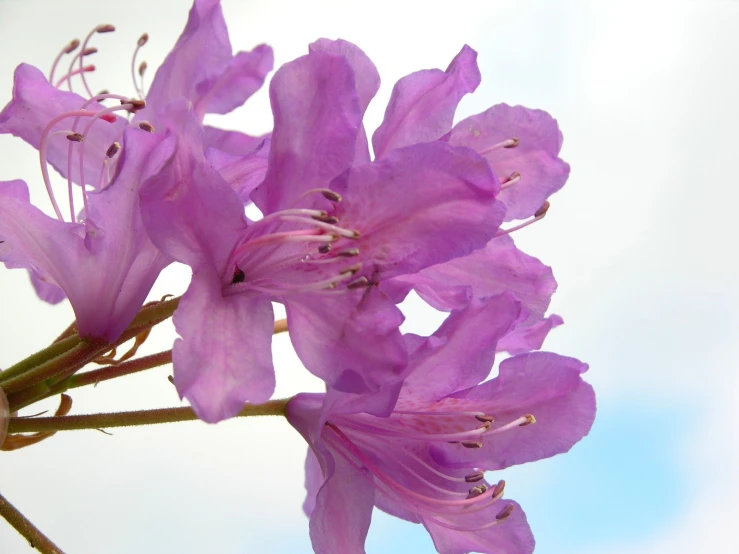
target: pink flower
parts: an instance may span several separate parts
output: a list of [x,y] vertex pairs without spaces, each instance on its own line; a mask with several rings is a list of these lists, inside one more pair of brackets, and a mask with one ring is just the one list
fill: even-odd
[[505,483],[489,484],[484,473],[566,452],[589,431],[596,410],[592,388],[580,378],[587,366],[576,360],[548,353],[529,353],[502,361],[498,377],[480,384],[491,367],[498,340],[514,326],[521,307],[510,294],[481,300],[473,299],[466,309],[454,312],[434,335],[426,339],[411,335],[406,337],[410,355],[409,373],[401,388],[359,397],[330,391],[327,395],[300,394],[288,403],[288,419],[311,445],[306,464],[307,498],[303,508],[310,517],[310,532],[314,549],[318,554],[362,553],[373,506],[408,521],[424,524],[442,554],[460,554],[474,551],[498,554],[532,553],[535,544],[522,510],[513,501],[503,499]]

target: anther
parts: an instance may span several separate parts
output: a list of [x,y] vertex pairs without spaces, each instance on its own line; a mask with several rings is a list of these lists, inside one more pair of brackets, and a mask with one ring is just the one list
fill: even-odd
[[234,269],[232,280],[232,284],[235,284],[240,283],[245,281],[245,274],[237,265]]
[[482,448],[483,444],[479,441],[462,441],[461,443],[465,448],[476,449]]
[[143,130],[152,134],[155,130],[154,126],[149,122],[147,121],[142,121],[138,123],[138,127]]
[[550,203],[547,201],[543,202],[545,203],[534,213],[535,218],[541,218],[546,214],[550,207]]
[[312,216],[312,219],[326,223],[331,224],[336,224],[340,221],[339,220],[336,216],[320,215],[322,216]]
[[72,142],[83,142],[84,138],[80,133],[71,133],[67,135],[66,136],[67,139]]
[[109,94],[111,92],[107,89],[104,89],[99,92],[98,93],[96,96],[100,96]]
[[507,504],[495,517],[495,519],[499,521],[503,520],[509,517],[514,510],[516,505],[512,504]]
[[519,143],[519,139],[515,137],[505,142],[506,143],[502,146],[507,149],[518,147]]
[[479,421],[484,423],[487,422],[491,423],[495,421],[493,417],[492,416],[484,415],[479,415],[479,414],[474,417]]
[[95,47],[89,47],[85,49],[81,52],[81,56],[89,56],[98,52],[98,49]]
[[467,499],[471,499],[476,497],[479,496],[485,492],[482,488],[483,487],[474,487],[469,490],[467,497],[465,498]]
[[469,483],[476,482],[481,480],[484,479],[484,474],[481,470],[476,472],[472,473],[465,476],[465,481]]
[[332,245],[330,244],[324,244],[318,248],[318,252],[322,254],[326,254],[329,253],[332,247]]
[[80,44],[80,40],[78,39],[74,39],[64,48],[63,53],[68,54],[72,52],[78,48]]
[[484,423],[480,425],[475,429],[482,429],[489,430],[491,427],[491,423],[489,422],[484,422]]
[[106,156],[107,158],[111,158],[113,157],[120,151],[121,147],[120,142],[119,144],[117,141],[112,143],[109,147],[106,152]]
[[352,249],[347,249],[336,253],[336,256],[345,257],[353,257],[359,255],[359,249],[355,248],[350,248]]
[[362,268],[362,264],[358,263],[351,266],[341,271],[341,275],[351,276],[354,275],[359,272]]
[[146,107],[146,103],[145,100],[135,99],[130,99],[126,100],[120,100],[121,105],[131,105],[128,109],[129,112],[134,113]]
[[527,426],[536,423],[536,420],[534,416],[530,414],[528,414],[522,417],[526,418],[525,419],[525,421],[519,424],[520,427]]
[[115,31],[115,27],[113,25],[109,24],[104,24],[96,27],[95,31],[98,33],[107,33]]
[[140,47],[144,46],[148,41],[149,37],[148,33],[143,33],[140,37],[137,42],[137,45]]
[[322,190],[322,195],[327,199],[333,202],[341,202],[343,198],[339,194],[329,190]]
[[502,495],[504,491],[505,487],[506,484],[504,480],[500,480],[495,486],[493,490],[493,497],[498,497]]
[[352,290],[366,287],[370,285],[369,281],[366,277],[362,276],[352,281],[347,284],[347,289]]
[[138,72],[139,76],[142,78],[148,66],[147,62],[145,61],[144,61],[139,65]]

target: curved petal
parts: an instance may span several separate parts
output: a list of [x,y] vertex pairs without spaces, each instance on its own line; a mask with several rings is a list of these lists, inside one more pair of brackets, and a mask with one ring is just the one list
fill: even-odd
[[[380,86],[380,76],[375,66],[366,54],[358,47],[352,43],[341,39],[333,40],[322,38],[309,45],[310,52],[323,51],[344,56],[350,64],[354,72],[361,114],[363,116],[370,102],[376,94]],[[364,163],[370,161],[370,154],[366,132],[363,123],[357,137],[357,143],[355,159],[355,163]]]
[[345,57],[317,51],[284,65],[275,74],[270,85],[270,94],[274,118],[274,124],[268,172],[265,181],[253,194],[253,200],[265,215],[293,205],[300,194],[312,189],[326,186],[337,176],[350,167],[354,159],[356,139],[362,120],[355,82],[354,71]]
[[553,314],[531,325],[518,327],[507,334],[498,343],[498,352],[507,352],[514,355],[540,349],[549,332],[554,328],[565,323],[560,316]]
[[442,325],[432,336],[427,338],[423,346],[415,351],[409,363],[413,368],[411,373],[406,377],[400,398],[412,398],[416,401],[436,401],[454,392],[477,384],[484,380],[492,369],[498,341],[513,327],[520,313],[520,304],[513,295],[506,293],[489,299],[472,299],[468,307],[463,310],[452,312]]
[[315,554],[365,554],[364,545],[371,519],[374,502],[375,487],[369,470],[358,468],[338,453],[333,456],[326,456],[323,465],[325,480],[316,497],[315,507],[310,518],[310,536]]
[[383,157],[391,150],[418,143],[438,140],[450,131],[457,105],[463,96],[475,90],[480,83],[481,77],[476,61],[477,53],[466,44],[453,60],[445,72],[437,69],[419,71],[402,78],[396,83],[386,110],[384,120],[373,135],[372,142],[376,159]]
[[66,295],[62,289],[55,284],[47,282],[38,274],[34,270],[29,270],[29,275],[33,287],[40,299],[50,304],[54,305],[59,303],[66,299]]
[[274,317],[269,299],[261,295],[245,293],[226,297],[222,295],[219,275],[206,269],[195,274],[174,315],[174,323],[180,338],[173,345],[173,360],[175,384],[180,395],[188,399],[200,419],[212,423],[234,416],[243,408],[246,402],[259,403],[267,401],[274,391],[275,381],[271,352],[271,343]]
[[174,134],[170,139],[177,144],[176,153],[171,162],[166,168],[147,182],[141,193],[141,214],[151,239],[157,247],[178,261],[188,264],[195,270],[207,265],[215,269],[219,274],[223,274],[228,256],[236,240],[243,232],[246,226],[242,204],[237,195],[205,159],[202,149],[202,138],[199,125],[191,110],[184,101],[173,104],[167,116],[170,121],[169,127]]
[[530,554],[534,551],[535,541],[525,515],[523,511],[518,504],[509,500],[500,500],[487,509],[476,513],[465,516],[464,523],[471,528],[476,525],[482,527],[495,521],[495,516],[507,505],[514,505],[513,511],[504,521],[482,530],[462,531],[450,529],[428,518],[424,519],[423,523],[433,539],[435,547],[440,554],[466,554],[470,552],[483,552],[487,554]]
[[[451,396],[459,406],[469,406],[493,416],[495,420],[489,433],[483,437],[483,447],[478,449],[461,449],[448,445],[434,447],[432,454],[439,463],[448,467],[478,467],[483,469],[494,470],[549,457],[566,452],[589,432],[595,416],[595,397],[592,387],[582,380],[581,374],[587,370],[587,365],[575,359],[544,352],[534,352],[509,358],[501,363],[499,377]],[[496,433],[496,429],[527,414],[534,415],[536,423]]]
[[[208,82],[207,91],[197,99],[193,99],[195,113],[201,117],[207,113],[226,114],[240,106],[263,85],[266,75],[273,69],[274,59],[272,49],[263,43],[250,51],[237,53],[229,62],[221,74],[217,76],[214,82]],[[195,88],[200,94],[207,87],[202,83]]]
[[397,307],[372,286],[366,290],[348,291],[337,297],[317,294],[292,295],[284,300],[290,327],[290,337],[296,352],[307,369],[325,381],[330,386],[340,391],[352,393],[360,393],[377,390],[386,384],[398,381],[407,364],[407,356],[399,330],[403,317]]
[[[43,130],[52,119],[63,114],[80,110],[87,101],[75,93],[62,91],[54,87],[38,69],[26,64],[21,64],[15,70],[14,79],[13,98],[0,114],[0,134],[9,133],[21,138],[36,149],[40,149]],[[108,149],[114,141],[119,140],[128,123],[124,118],[118,117],[114,124],[100,119],[95,122],[85,136],[85,153],[83,164],[86,184],[98,187],[101,169]],[[47,161],[64,177],[68,177],[68,162],[71,143],[62,136],[57,136],[48,142]],[[62,120],[52,127],[51,132],[73,129],[74,117]],[[71,174],[74,182],[80,184],[81,179],[78,164],[75,156]],[[84,108],[94,113],[105,108],[102,105],[93,101]],[[81,132],[86,125],[86,118],[82,118],[76,129]]]
[[[503,104],[499,104],[482,113],[463,120],[454,127],[449,139],[450,144],[469,147],[483,155],[490,163],[497,176],[503,181],[517,172],[520,176],[520,181],[502,191],[499,198],[507,207],[506,221],[531,217],[541,207],[549,196],[563,187],[569,175],[569,165],[558,157],[562,142],[562,135],[555,120],[547,112]],[[495,147],[515,137],[519,144],[513,148]]]
[[264,181],[267,169],[269,149],[269,141],[267,138],[258,149],[250,154],[233,156],[215,148],[207,149],[205,158],[236,193],[244,205],[251,203],[251,194],[256,187]]
[[203,143],[205,151],[212,148],[233,156],[241,156],[246,155],[254,151],[269,140],[269,135],[255,137],[236,131],[230,131],[208,126],[203,126]]
[[411,285],[426,302],[436,309],[447,311],[453,309],[460,309],[467,305],[470,297],[488,297],[508,291],[513,293],[522,303],[528,314],[527,324],[540,320],[546,311],[557,285],[550,268],[537,259],[526,254],[518,249],[510,236],[504,235],[490,240],[485,247],[464,256],[425,269],[414,275],[400,276],[393,280]]
[[343,226],[358,230],[359,259],[366,267],[373,266],[373,281],[383,281],[397,275],[416,272],[422,269],[471,252],[484,246],[495,233],[504,215],[503,205],[495,201],[498,184],[485,161],[468,149],[456,149],[444,143],[436,142],[412,146],[394,151],[380,161],[358,167],[348,173],[345,197],[334,212]]
[[306,498],[303,504],[303,511],[310,518],[315,508],[317,495],[324,482],[323,473],[319,462],[312,448],[308,448],[305,463],[305,478]]

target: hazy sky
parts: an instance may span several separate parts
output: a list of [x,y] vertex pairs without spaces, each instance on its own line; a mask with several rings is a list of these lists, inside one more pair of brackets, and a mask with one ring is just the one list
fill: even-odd
[[[546,109],[558,119],[565,138],[562,156],[573,166],[568,186],[554,197],[546,220],[515,234],[520,247],[553,266],[560,287],[551,308],[567,322],[552,334],[545,347],[590,363],[587,379],[597,388],[599,412],[592,434],[565,456],[503,472],[509,494],[524,506],[543,554],[642,553],[646,554],[731,553],[739,546],[733,519],[739,496],[739,459],[737,349],[739,329],[735,224],[739,185],[732,171],[736,162],[739,84],[734,59],[739,49],[739,5],[734,2],[514,1],[452,2],[223,0],[235,51],[266,42],[274,47],[278,64],[303,54],[316,37],[343,38],[359,44],[377,64],[384,85],[368,111],[369,131],[380,122],[393,82],[418,68],[445,67],[465,42],[477,50],[484,83],[460,105],[460,118],[501,102]],[[234,420],[215,426],[193,423],[115,431],[113,437],[92,431],[62,433],[35,447],[0,455],[0,490],[63,548],[74,554],[150,552],[310,553],[306,518],[302,515],[304,442],[283,420]],[[151,36],[143,54],[153,72],[183,28],[190,2],[0,0],[0,35],[5,42],[0,62],[0,105],[11,97],[13,67],[24,61],[47,70],[61,46],[100,23],[114,23],[119,31],[95,39],[97,73],[90,78],[92,88],[130,94],[129,61],[137,37],[146,30]],[[24,272],[0,269],[0,367],[6,367],[51,341],[73,318],[68,306],[49,307],[36,299]],[[74,393],[74,413],[175,406],[178,398],[163,368]],[[424,529],[377,513],[367,544],[368,553],[434,552]],[[36,151],[14,138],[1,136],[0,180],[25,179],[41,209],[50,209],[41,179]],[[285,336],[274,341],[279,396],[320,388],[320,383],[301,368]],[[271,120],[266,93],[262,91],[234,114],[212,119],[221,126],[253,132],[269,131]],[[431,331],[441,319],[416,300],[408,304],[409,329]],[[169,268],[151,295],[182,292],[187,285],[187,269]],[[12,528],[0,522],[0,554],[31,552]],[[147,353],[166,349],[174,334],[171,327],[160,326],[146,346]]]

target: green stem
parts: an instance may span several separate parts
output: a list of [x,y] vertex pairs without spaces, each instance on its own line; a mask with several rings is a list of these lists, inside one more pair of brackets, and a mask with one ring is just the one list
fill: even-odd
[[[197,420],[197,416],[190,407],[172,408],[138,411],[54,417],[30,418],[11,418],[9,422],[8,433],[52,432],[56,431],[96,429],[131,426],[147,425]],[[276,399],[260,405],[246,405],[236,417],[269,416],[285,416],[288,399]]]
[[172,362],[172,351],[168,350],[116,365],[111,365],[98,369],[71,376],[52,389],[51,394],[61,393],[69,389],[76,388],[92,384],[127,375],[168,364]]
[[145,307],[139,312],[128,328],[145,327],[151,327],[153,323],[166,319],[171,316],[178,306],[181,297],[177,297],[166,301],[155,303]]
[[67,352],[79,344],[81,340],[79,336],[75,335],[56,342],[44,349],[39,351],[5,370],[0,373],[0,385],[32,368],[40,365]]
[[43,554],[64,554],[62,550],[57,546],[36,527],[16,508],[11,504],[0,494],[0,515],[10,523],[29,543],[31,547],[37,549]]

